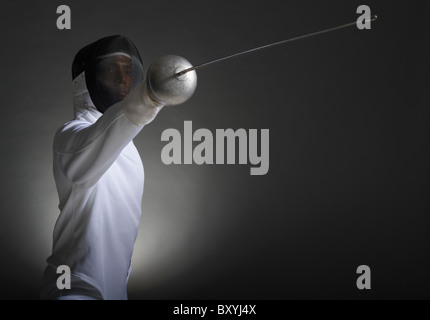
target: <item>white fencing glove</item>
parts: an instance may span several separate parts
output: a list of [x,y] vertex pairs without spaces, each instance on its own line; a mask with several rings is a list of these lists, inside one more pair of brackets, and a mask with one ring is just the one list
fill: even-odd
[[165,104],[155,98],[148,90],[146,81],[142,81],[126,96],[122,102],[122,109],[127,118],[134,124],[138,126],[143,126],[148,124],[154,120],[158,113],[165,105]]

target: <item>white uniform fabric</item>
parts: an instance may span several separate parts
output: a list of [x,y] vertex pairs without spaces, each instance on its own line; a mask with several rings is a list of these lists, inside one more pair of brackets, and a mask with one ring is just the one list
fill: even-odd
[[[127,299],[126,287],[130,270],[131,259],[140,221],[144,181],[144,169],[138,152],[132,140],[144,127],[132,123],[123,112],[122,102],[115,104],[102,114],[94,106],[86,88],[84,72],[75,80],[74,93],[75,119],[63,125],[57,132],[54,139],[53,172],[59,196],[59,207],[61,211],[54,229],[52,254],[47,260],[50,268],[65,265],[69,266],[73,277],[88,284],[98,291],[103,299]],[[52,272],[50,278],[44,279],[45,285],[52,287]],[[49,295],[67,295],[67,288]]]

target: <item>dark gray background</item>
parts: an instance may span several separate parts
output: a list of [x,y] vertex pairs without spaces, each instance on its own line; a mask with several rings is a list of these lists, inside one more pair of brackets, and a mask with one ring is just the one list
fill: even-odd
[[[142,222],[136,244],[129,290],[129,299],[355,299],[430,298],[429,169],[429,95],[428,28],[424,8],[419,1],[138,1],[1,1],[1,51],[1,195],[0,238],[1,248],[0,297],[4,299],[37,299],[42,272],[52,244],[52,232],[58,212],[58,201],[52,173],[52,140],[57,127],[72,118],[71,61],[80,48],[104,36],[123,33],[135,42],[147,68],[157,57],[167,54],[181,55],[195,64],[247,49],[356,20],[358,4],[367,4],[379,18],[369,30],[360,31],[354,27],[230,60],[198,71],[198,87],[193,97],[183,105],[163,109],[154,122],[134,140],[145,165],[146,177]],[[164,165],[161,160],[161,133],[168,128],[182,129],[184,120],[192,120],[194,129],[270,129],[270,169],[266,176],[249,176],[249,165]],[[370,266],[372,273],[372,290],[361,291],[356,288],[356,267],[364,264]],[[68,4],[72,12],[72,30],[58,30],[56,9],[59,4]]]

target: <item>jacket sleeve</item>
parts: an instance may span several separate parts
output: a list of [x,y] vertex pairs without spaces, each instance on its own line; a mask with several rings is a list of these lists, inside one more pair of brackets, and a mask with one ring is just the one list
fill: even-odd
[[66,178],[75,184],[79,184],[88,187],[93,186],[115,161],[125,146],[127,146],[143,127],[134,124],[124,115],[120,102],[111,107],[93,124],[83,121],[74,120],[67,123],[61,128],[57,132],[54,139],[54,153]]

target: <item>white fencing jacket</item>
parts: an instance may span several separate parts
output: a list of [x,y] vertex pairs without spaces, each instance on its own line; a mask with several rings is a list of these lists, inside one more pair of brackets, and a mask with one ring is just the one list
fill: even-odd
[[130,270],[131,259],[140,221],[144,181],[144,169],[138,152],[132,140],[143,127],[132,123],[124,114],[120,102],[111,107],[103,114],[96,109],[91,100],[82,74],[75,84],[74,99],[75,119],[64,124],[57,132],[54,139],[53,154],[53,170],[59,197],[59,207],[61,211],[54,229],[52,254],[47,260],[49,265],[55,268],[61,265],[69,265],[73,277],[88,284],[97,290],[103,299],[127,299],[126,287]]

